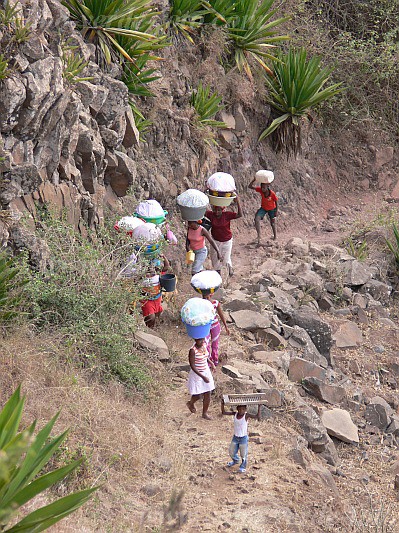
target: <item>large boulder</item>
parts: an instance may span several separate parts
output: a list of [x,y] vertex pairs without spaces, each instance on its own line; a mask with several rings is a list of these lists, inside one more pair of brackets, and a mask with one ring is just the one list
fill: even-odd
[[240,329],[247,331],[252,331],[252,332],[270,327],[270,322],[269,318],[265,316],[258,312],[249,310],[241,310],[239,311],[231,312],[230,315],[236,326]]
[[330,350],[333,343],[331,326],[326,322],[317,314],[308,309],[300,309],[294,311],[288,321],[289,325],[294,326],[296,325],[306,330],[313,342],[319,352],[326,358],[329,363],[331,362],[330,355]]
[[363,285],[371,279],[372,275],[372,270],[368,267],[362,263],[356,260],[352,260],[350,261],[345,261],[340,268],[343,277],[343,281],[344,285],[349,286],[358,286]]
[[156,353],[158,359],[162,362],[169,362],[170,360],[169,350],[164,340],[154,334],[139,330],[135,332],[134,336],[138,343],[144,348]]
[[336,466],[339,462],[338,455],[333,442],[328,435],[325,427],[322,423],[319,417],[314,410],[307,406],[302,406],[294,411],[293,415],[299,424],[308,443],[310,448],[316,453],[320,453],[326,460],[330,464]]
[[362,332],[358,326],[355,323],[348,320],[340,322],[335,332],[332,337],[336,344],[337,348],[353,348],[358,346],[362,344],[363,337]]
[[382,282],[377,280],[371,279],[365,284],[361,287],[360,291],[363,293],[369,294],[376,300],[385,305],[389,302],[392,291],[392,286],[386,284]]
[[327,358],[320,354],[309,335],[305,329],[295,326],[288,331],[288,327],[284,327],[285,336],[288,337],[288,341],[289,345],[299,351],[302,358],[317,364],[323,367],[323,368],[327,368],[329,364],[329,360]]
[[316,364],[301,358],[296,357],[291,360],[289,366],[288,376],[291,381],[299,382],[300,383],[303,379],[312,377],[317,378],[320,380],[324,380],[326,376],[326,370],[320,366]]
[[390,405],[382,398],[377,396],[372,398],[366,408],[365,414],[365,418],[369,424],[378,428],[382,430],[386,430],[391,421],[391,417],[394,412]]
[[302,384],[303,388],[310,394],[314,396],[320,400],[333,405],[341,403],[345,399],[346,395],[345,388],[336,385],[325,383],[317,377],[307,377],[303,379]]
[[359,439],[357,426],[353,422],[348,411],[339,408],[335,408],[323,412],[321,418],[323,424],[327,430],[328,434],[346,443],[355,444],[359,443]]

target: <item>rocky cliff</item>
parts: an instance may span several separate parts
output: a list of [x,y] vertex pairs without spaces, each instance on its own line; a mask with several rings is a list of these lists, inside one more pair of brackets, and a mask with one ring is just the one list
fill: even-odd
[[[281,196],[282,214],[290,215],[290,224],[297,215],[309,225],[317,223],[308,204],[326,210],[336,203],[334,197],[339,190],[382,189],[387,196],[399,197],[395,174],[399,162],[388,139],[372,128],[333,132],[331,136],[320,137],[324,127],[316,117],[305,133],[301,158],[288,160],[272,151],[267,141],[258,144],[258,136],[269,120],[270,109],[263,101],[263,88],[260,81],[252,82],[235,70],[225,71],[218,60],[222,45],[218,34],[203,37],[201,44],[177,43],[165,49],[159,69],[162,77],[152,84],[155,97],[139,104],[153,123],[144,143],[140,141],[128,99],[127,87],[118,79],[119,71],[115,65],[106,73],[96,65],[94,46],[86,44],[69,19],[68,11],[55,0],[22,1],[25,24],[30,24],[30,35],[26,41],[9,47],[11,75],[0,82],[0,170],[2,174],[0,200],[2,209],[13,213],[16,220],[25,212],[33,228],[36,206],[47,202],[60,211],[65,208],[69,221],[80,229],[102,224],[104,205],[120,208],[119,199],[129,193],[141,198],[153,195],[171,210],[177,193],[188,186],[201,186],[208,173],[220,170],[232,172],[237,179],[240,193],[256,169],[264,167],[274,168],[277,177],[276,184]],[[227,110],[223,117],[229,128],[220,131],[217,146],[208,146],[191,121],[192,111],[189,104],[189,94],[199,79],[210,84],[222,95]],[[88,80],[70,83],[65,75],[63,52],[66,42],[75,47],[78,55],[88,62],[83,74]],[[15,239],[13,233],[18,232],[18,242],[23,242],[20,229],[0,221],[0,236],[3,243]],[[7,31],[0,35],[2,47],[7,49]]]

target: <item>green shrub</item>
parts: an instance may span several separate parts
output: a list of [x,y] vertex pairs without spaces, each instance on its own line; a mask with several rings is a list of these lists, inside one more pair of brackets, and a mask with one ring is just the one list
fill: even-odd
[[0,324],[9,323],[19,312],[19,308],[23,294],[22,289],[27,282],[28,281],[18,276],[19,270],[15,265],[15,261],[4,252],[0,252]]
[[131,29],[132,20],[145,16],[149,8],[149,0],[65,0],[61,3],[68,8],[73,19],[86,40],[96,45],[98,60],[100,64],[110,64],[112,60],[119,60],[123,59],[134,62],[125,47],[120,45],[117,38],[122,36],[129,41],[152,41],[157,39],[151,34]]
[[273,63],[273,76],[264,76],[269,90],[268,97],[269,102],[277,116],[272,122],[270,126],[264,130],[258,139],[261,140],[274,132],[274,146],[277,151],[284,151],[297,155],[301,148],[301,125],[303,118],[309,115],[309,111],[314,108],[322,102],[331,98],[342,90],[340,83],[335,84],[325,87],[333,69],[320,66],[321,58],[317,56],[308,59],[306,49],[297,50],[289,50],[288,53],[279,52]]
[[132,251],[133,242],[111,230],[104,229],[96,233],[89,230],[87,238],[83,237],[63,220],[57,220],[45,211],[40,222],[41,231],[51,251],[52,266],[44,274],[31,270],[26,257],[20,258],[24,274],[30,281],[26,287],[25,310],[38,329],[54,331],[62,334],[64,346],[74,362],[89,369],[104,380],[114,376],[130,388],[143,389],[149,381],[149,376],[143,363],[135,352],[132,342],[132,335],[136,327],[138,313],[129,314],[131,303],[137,304],[139,296],[133,284],[127,289],[118,277],[121,268]]
[[75,460],[65,466],[43,473],[43,469],[57,451],[67,436],[68,430],[54,438],[49,436],[59,415],[54,416],[34,437],[36,421],[19,433],[20,424],[25,401],[25,397],[20,397],[20,387],[18,387],[0,413],[0,529],[10,533],[39,532],[48,528],[77,509],[89,500],[96,487],[70,494],[30,513],[10,528],[6,527],[14,518],[21,507],[44,491],[62,480],[80,466],[82,460]]
[[388,0],[318,0],[308,0],[296,3],[295,26],[298,30],[292,35],[296,45],[305,46],[314,53],[322,55],[325,64],[335,65],[334,78],[346,86],[347,90],[339,95],[334,104],[334,109],[330,109],[329,105],[323,106],[324,122],[333,129],[337,128],[342,129],[354,122],[360,122],[363,129],[365,120],[372,120],[396,136],[399,119],[399,108],[397,104],[397,95],[399,91],[399,64],[397,57],[399,32],[398,28],[399,10],[399,2]]

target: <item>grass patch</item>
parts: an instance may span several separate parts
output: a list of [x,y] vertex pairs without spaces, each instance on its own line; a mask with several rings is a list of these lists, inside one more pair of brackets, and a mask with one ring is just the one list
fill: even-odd
[[62,336],[62,342],[73,362],[89,369],[103,380],[116,378],[129,388],[136,390],[144,390],[150,379],[148,372],[133,344],[132,336],[137,324],[136,314],[130,314],[128,309],[138,301],[139,296],[130,287],[131,292],[116,278],[128,255],[132,253],[132,242],[127,241],[125,236],[115,235],[111,229],[104,228],[98,233],[88,231],[87,237],[83,237],[78,233],[64,220],[58,220],[45,210],[40,223],[39,236],[45,237],[51,253],[51,264],[44,273],[31,270],[28,255],[22,254],[19,258],[21,274],[28,282],[25,293],[24,310],[28,315],[29,319],[39,330],[52,332],[57,330]]

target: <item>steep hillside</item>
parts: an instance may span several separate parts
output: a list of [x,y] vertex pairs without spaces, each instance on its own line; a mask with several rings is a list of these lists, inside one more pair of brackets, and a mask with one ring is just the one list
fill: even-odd
[[[382,77],[372,78],[361,60],[351,71],[353,56],[367,57],[348,36],[354,15],[348,3],[348,17],[336,18],[327,2],[285,3],[284,10],[294,16],[282,26],[294,36],[292,42],[324,55],[330,64],[342,56],[333,79],[345,81],[348,92],[304,121],[302,151],[296,159],[274,151],[269,139],[257,141],[273,115],[262,78],[255,70],[253,80],[226,61],[224,32],[220,27],[198,31],[194,42],[173,35],[171,45],[156,52],[163,59],[149,63],[160,76],[150,84],[153,97],[130,96],[119,65],[99,66],[98,48],[84,40],[67,11],[57,0],[21,0],[26,36],[15,42],[13,24],[0,23],[0,53],[8,60],[7,75],[0,79],[0,239],[7,252],[23,252],[23,268],[33,267],[28,294],[56,304],[51,310],[24,301],[26,316],[2,331],[0,355],[1,404],[20,382],[28,398],[23,423],[38,419],[39,425],[62,409],[56,430],[71,428],[70,437],[50,465],[56,467],[79,456],[85,459],[79,471],[51,491],[50,497],[88,486],[101,485],[95,497],[83,508],[56,526],[51,531],[225,531],[250,532],[317,531],[398,532],[398,346],[397,272],[385,242],[397,217],[399,190],[395,108],[391,106],[393,87],[386,81],[394,70],[378,71],[379,62],[367,64]],[[179,308],[193,294],[184,260],[184,227],[176,211],[175,197],[188,187],[203,188],[205,178],[219,169],[234,174],[245,214],[234,229],[235,274],[217,294],[227,311],[232,335],[221,337],[226,366],[217,368],[209,423],[186,409],[187,350],[191,346],[179,320]],[[114,279],[130,242],[107,232],[120,214],[131,213],[140,199],[155,197],[167,210],[180,244],[165,250],[179,279],[178,294],[167,303],[164,318],[154,333],[166,341],[168,351],[146,350],[134,336],[136,329],[144,330],[139,314],[112,316],[130,302]],[[232,429],[231,419],[220,415],[221,393],[258,391],[270,394],[260,422],[251,421],[249,468],[244,477],[226,468]],[[246,187],[260,168],[274,169],[279,198],[278,241],[255,249],[253,219],[258,200]],[[219,93],[226,108],[215,117],[226,122],[227,129],[199,129],[190,100],[200,81]],[[350,437],[337,436],[321,422],[324,410],[343,409],[352,421]],[[117,350],[118,334],[128,348],[126,359],[106,359]],[[131,105],[132,98],[150,124],[146,132]],[[66,321],[68,304],[79,319],[68,331]],[[79,58],[84,64],[76,76],[68,58]],[[168,4],[160,1],[158,20],[166,21]],[[328,348],[312,334],[316,323]],[[372,29],[362,27],[362,38],[367,45]],[[57,315],[47,328],[41,314]],[[60,281],[63,293],[43,294],[53,288]],[[367,111],[375,102],[380,118]],[[392,37],[392,27],[375,29]],[[143,379],[127,374],[133,366]],[[49,238],[58,232],[68,242]],[[264,224],[265,242],[270,229]],[[48,500],[45,495],[32,505]],[[100,327],[108,328],[102,339]]]

